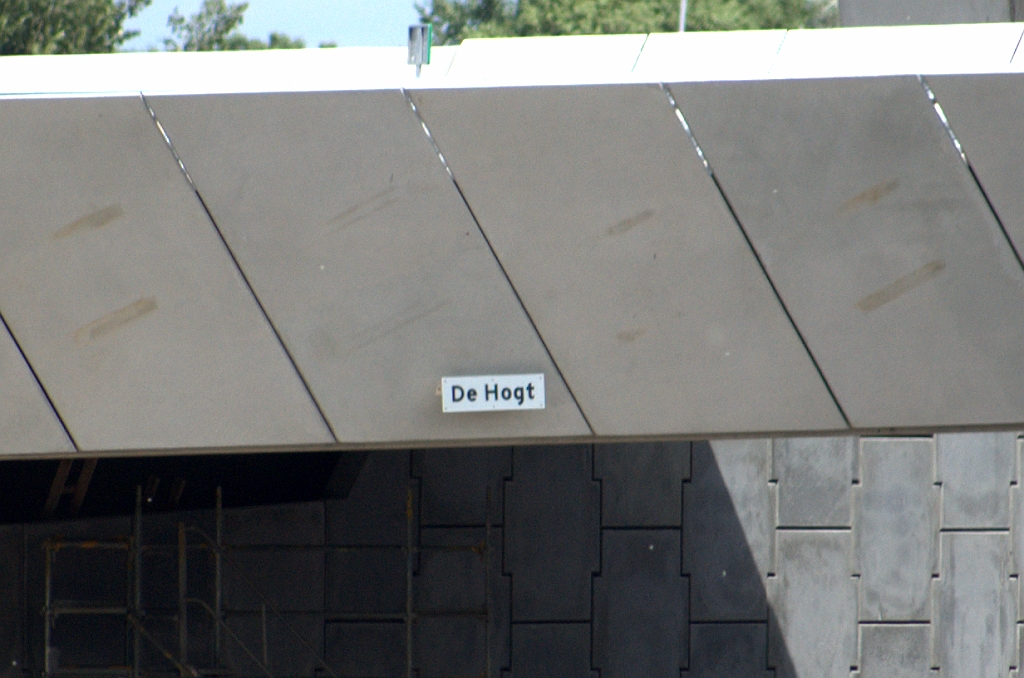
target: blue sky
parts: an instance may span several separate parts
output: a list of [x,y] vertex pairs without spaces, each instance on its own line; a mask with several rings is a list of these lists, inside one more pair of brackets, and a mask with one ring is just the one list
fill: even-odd
[[[408,24],[417,22],[418,16],[413,6],[414,0],[249,0],[249,7],[241,31],[251,37],[258,37],[265,40],[271,31],[283,32],[291,36],[304,38],[308,46],[316,47],[322,41],[335,41],[340,46],[398,46],[406,44]],[[163,38],[169,36],[166,24],[168,16],[177,8],[181,14],[188,16],[196,12],[202,4],[202,0],[153,0],[152,4],[126,24],[127,28],[141,31],[141,35],[124,45],[124,49],[144,50],[150,47],[162,47]]]

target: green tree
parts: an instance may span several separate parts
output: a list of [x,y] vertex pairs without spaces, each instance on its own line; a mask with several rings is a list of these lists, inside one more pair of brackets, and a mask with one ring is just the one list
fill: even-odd
[[[680,4],[678,0],[517,0],[435,0],[429,5],[415,5],[422,21],[432,23],[439,44],[456,44],[467,38],[476,37],[664,32],[678,30]],[[687,30],[721,30],[811,27],[835,24],[837,19],[836,0],[689,0],[687,12]]]
[[175,9],[168,19],[168,25],[174,38],[165,39],[165,48],[171,51],[251,50],[258,49],[293,49],[305,47],[305,42],[300,38],[293,38],[283,33],[271,32],[266,42],[256,38],[250,38],[236,30],[244,21],[244,15],[248,8],[249,2],[228,4],[223,0],[205,0],[199,12],[186,19]]
[[124,30],[124,22],[149,4],[152,0],[0,0],[0,55],[29,54],[57,54],[111,52],[139,32]]

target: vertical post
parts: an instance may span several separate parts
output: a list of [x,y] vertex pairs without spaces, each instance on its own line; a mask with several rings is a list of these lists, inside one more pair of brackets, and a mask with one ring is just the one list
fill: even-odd
[[222,614],[222,572],[223,516],[222,489],[218,484],[215,495],[215,535],[216,547],[214,553],[215,579],[214,605],[215,617],[215,662],[217,667],[221,666],[222,656],[221,652],[222,634],[221,628]]
[[[187,548],[186,535],[184,523],[178,522],[178,631],[179,661],[183,667],[188,663],[188,647],[187,610],[186,598],[187,594]],[[186,676],[183,670],[182,677]]]
[[44,669],[43,674],[44,678],[49,678],[52,674],[53,669],[52,665],[51,648],[52,641],[51,636],[51,629],[53,621],[52,600],[51,594],[52,590],[52,548],[51,543],[48,539],[45,543],[44,576]]
[[262,655],[264,667],[269,667],[268,655],[267,624],[266,603],[261,603],[261,619],[262,641]]
[[491,488],[488,487],[486,493],[485,516],[485,542],[483,554],[485,562],[485,654],[485,678],[491,678],[491,662],[492,658],[491,637],[491,546],[492,537],[491,508],[492,501]]
[[406,508],[407,530],[406,550],[407,554],[406,586],[407,584],[405,617],[406,631],[406,678],[412,678],[413,674],[413,570],[414,563],[413,534],[413,491],[410,483],[407,493],[407,504]]
[[[132,613],[137,623],[141,624],[141,606],[142,538],[142,488],[140,484],[136,489],[135,511],[133,524],[132,547]],[[140,632],[135,624],[132,624],[132,670],[133,678],[141,678],[141,641]]]
[[686,24],[687,0],[681,0],[680,12],[679,31],[684,33]]

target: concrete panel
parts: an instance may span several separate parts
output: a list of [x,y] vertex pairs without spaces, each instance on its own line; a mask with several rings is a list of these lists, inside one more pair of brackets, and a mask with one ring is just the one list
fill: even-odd
[[5,161],[0,169],[0,201],[4,206],[5,227],[0,235],[0,308],[81,449],[98,450],[327,443],[333,440],[312,401],[138,97],[62,100],[7,100],[0,103],[0,133],[5,139]]
[[978,433],[974,434],[948,434],[936,436],[936,479],[942,483],[942,529],[971,528],[1010,528],[1010,484],[1016,480],[1017,433]]
[[338,676],[367,677],[404,676],[406,652],[405,625],[398,623],[328,623],[324,629],[325,649],[325,660]]
[[602,523],[603,527],[628,526],[679,526],[681,519],[681,482],[690,478],[690,442],[674,442],[669,443],[636,443],[595,446],[595,477],[602,480]]
[[[778,532],[779,575],[772,583],[772,606],[781,637],[770,639],[771,665],[776,666],[778,678],[809,676],[824,678],[847,678],[857,659],[857,603],[855,585],[849,571],[851,540],[848,531],[786,531]],[[779,656],[784,647],[790,659]]]
[[1024,254],[1024,195],[1020,190],[1019,178],[1024,171],[1024,142],[1015,134],[1007,132],[1024,124],[1024,74],[931,76],[926,79],[944,112],[978,179],[1018,252]]
[[663,33],[650,33],[632,72],[633,78],[656,82],[727,80],[752,80],[767,76],[786,35],[786,30],[766,30],[762,31],[742,31]]
[[[772,66],[770,78],[785,78],[876,77],[886,75],[911,75],[935,73],[974,73],[1006,69],[1024,29],[1014,24],[976,24],[947,26],[886,26],[805,31],[789,31]],[[957,1],[930,4],[935,7],[952,7],[961,3]],[[895,0],[889,4],[896,7],[901,0]]]
[[512,641],[512,657],[511,678],[592,678],[590,667],[590,640],[591,632],[589,623],[574,624],[517,624],[513,626]]
[[961,0],[946,2],[935,2],[931,0],[843,0],[839,2],[840,19],[842,26],[859,26],[876,25],[889,26],[907,24],[959,24],[985,22],[1010,22],[1014,20],[1012,0]]
[[327,613],[365,614],[404,613],[406,601],[406,556],[403,549],[379,549],[369,548],[348,550],[330,549],[326,553],[324,601],[324,608]]
[[860,619],[866,621],[927,621],[931,619],[930,586],[932,573],[937,572],[938,492],[934,485],[934,442],[930,439],[865,439],[861,441],[860,460],[861,485],[856,494],[854,535],[857,551],[856,571],[860,574]]
[[576,82],[583,83],[616,81],[628,79],[647,40],[647,34],[614,35],[533,36],[512,41],[499,39],[471,39],[462,42],[448,71],[445,86],[463,82],[475,86],[510,86]]
[[857,439],[853,437],[831,438],[807,438],[773,439],[772,444],[773,477],[778,480],[778,526],[783,527],[850,527],[851,507],[851,491],[857,452]]
[[764,678],[774,678],[775,673],[767,671],[767,629],[765,623],[718,623],[714,624],[693,624],[690,628],[690,657],[689,670],[682,673],[683,678],[719,678],[723,677]]
[[679,671],[687,658],[688,582],[680,574],[680,536],[678,530],[607,530],[603,531],[602,575],[594,580],[593,665],[603,678],[679,678]]
[[0,456],[17,456],[25,453],[46,452],[72,452],[74,448],[65,431],[5,327],[0,324]]
[[24,664],[23,650],[25,617],[18,612],[27,608],[23,589],[25,556],[24,531],[20,526],[5,526],[0,529],[0,571],[3,575],[0,579],[0,636],[0,668],[0,676],[11,678],[21,674],[20,665]]
[[[226,238],[341,440],[352,442],[569,435],[584,435],[590,432],[459,195],[401,92],[395,91],[154,98],[151,103]],[[546,409],[542,411],[444,415],[436,389],[444,375],[546,373]]]
[[765,621],[767,613],[763,578],[769,571],[773,545],[774,519],[768,488],[768,440],[744,440],[694,444],[691,482],[683,484],[683,573],[690,576],[690,616],[693,621]]
[[918,426],[1017,422],[1024,418],[1024,374],[1017,367],[1024,362],[1024,272],[915,77],[874,78],[750,83],[694,83],[672,87],[697,140],[836,396],[854,427]]
[[412,94],[468,201],[596,433],[614,435],[801,429],[840,429],[845,427],[819,376],[661,90],[653,85],[565,87],[417,91]]
[[532,447],[515,447],[513,455],[513,480],[506,484],[505,572],[512,575],[512,621],[587,621],[591,620],[591,575],[600,569],[600,487],[592,480],[591,451],[590,446]]
[[1011,665],[1015,665],[1015,597],[1009,577],[1009,543],[1007,534],[989,533],[943,533],[941,537],[942,557],[940,578],[935,582],[935,647],[942,678],[952,678],[1005,675]]
[[327,543],[334,545],[357,546],[405,546],[407,539],[407,526],[406,507],[409,490],[413,482],[410,477],[410,452],[402,450],[370,451],[358,477],[347,498],[342,500],[328,500],[325,504]]
[[323,545],[325,536],[324,502],[311,502],[224,510],[224,543],[235,546],[260,545]]
[[419,478],[421,491],[420,524],[426,526],[486,525],[487,491],[491,493],[490,517],[492,525],[501,523],[503,479],[511,475],[511,448],[477,448],[473,449],[441,449],[415,452],[413,456],[413,475]]
[[[272,676],[311,676],[323,670],[319,660],[324,654],[324,624],[322,615],[309,614],[303,615],[289,614],[278,617],[267,612],[267,651],[268,667]],[[249,650],[259,658],[263,657],[263,635],[261,614],[229,617],[228,625]],[[235,641],[226,640],[223,645],[227,664],[238,675],[256,676],[266,675]]]
[[[418,678],[448,678],[452,676],[485,676],[486,657],[485,650],[485,625],[481,620],[466,618],[420,618],[414,628],[414,663]],[[492,658],[492,671],[499,666]]]
[[861,624],[859,628],[860,636],[860,678],[932,678],[930,659],[930,642],[931,628],[928,624],[914,625],[887,625]]
[[325,564],[322,549],[312,547],[307,549],[236,552],[231,554],[229,563],[225,564],[223,599],[225,610],[242,611],[258,611],[264,600],[270,605],[283,612],[307,612],[323,610]]

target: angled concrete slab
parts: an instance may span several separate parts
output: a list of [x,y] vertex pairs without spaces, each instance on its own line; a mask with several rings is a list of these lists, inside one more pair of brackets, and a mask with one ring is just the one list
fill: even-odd
[[614,435],[843,428],[845,424],[740,232],[698,158],[664,93],[655,85],[416,91],[412,93],[470,205],[596,433]]
[[696,138],[783,299],[853,427],[939,426],[1014,423],[1024,418],[1024,273],[916,77],[733,83],[691,83],[671,86]]
[[5,161],[0,169],[0,204],[4,205],[4,227],[0,236],[0,308],[81,450],[102,450],[324,443],[334,441],[288,358],[158,132],[138,96],[85,99],[0,101],[0,134],[5,140]]
[[[178,97],[154,97],[149,100],[205,201],[341,441],[352,442],[586,435],[591,433],[538,337],[401,91]],[[548,405],[544,411],[443,414],[437,388],[445,375],[545,373]]]

